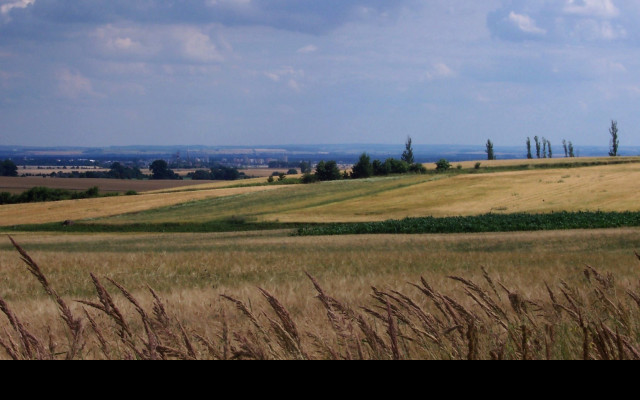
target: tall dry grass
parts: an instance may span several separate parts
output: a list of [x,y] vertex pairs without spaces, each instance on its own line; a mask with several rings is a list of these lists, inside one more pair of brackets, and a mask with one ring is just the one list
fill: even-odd
[[[543,359],[640,360],[640,288],[620,285],[611,273],[604,274],[589,266],[584,267],[582,279],[573,284],[562,281],[546,285],[547,295],[542,298],[528,298],[525,288],[517,289],[493,277],[483,268],[482,282],[475,282],[455,275],[448,278],[464,291],[462,296],[440,291],[424,279],[413,284],[416,293],[404,293],[395,290],[371,288],[371,301],[359,306],[346,303],[326,292],[319,281],[308,275],[317,306],[325,316],[321,321],[295,320],[290,310],[266,289],[256,289],[264,299],[263,305],[247,304],[231,294],[222,296],[228,307],[216,311],[217,321],[209,331],[199,332],[183,324],[153,289],[148,288],[148,299],[138,299],[117,281],[91,276],[97,299],[78,301],[82,307],[73,309],[52,287],[39,265],[12,239],[13,244],[27,268],[54,302],[64,327],[64,334],[56,336],[52,327],[35,327],[14,312],[6,301],[0,298],[0,310],[7,318],[6,328],[0,333],[0,346],[7,357],[15,360],[34,359],[217,359],[329,359],[342,360],[365,359],[399,360],[406,359],[506,359],[529,360]],[[115,300],[115,293],[127,300],[127,308]]]

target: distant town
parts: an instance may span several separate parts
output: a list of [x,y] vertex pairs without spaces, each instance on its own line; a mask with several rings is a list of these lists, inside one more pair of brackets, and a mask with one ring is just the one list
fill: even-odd
[[[240,169],[253,169],[296,168],[303,162],[314,165],[323,160],[334,160],[341,165],[353,165],[364,151],[377,158],[397,157],[403,150],[402,144],[394,145],[355,145],[333,145],[262,147],[257,148],[185,146],[147,147],[141,146],[98,148],[72,148],[68,147],[46,148],[12,146],[0,146],[0,159],[10,159],[22,170],[40,170],[44,173],[48,170],[58,169],[83,170],[109,168],[116,162],[128,167],[147,169],[156,160],[165,160],[172,169],[190,169],[207,168],[213,164]],[[480,146],[419,145],[414,145],[416,159],[423,163],[430,163],[445,158],[453,162],[484,159],[484,148]],[[496,155],[498,159],[516,159],[525,157],[526,151],[525,147],[501,147],[496,144]],[[577,147],[578,157],[600,156],[607,155],[607,147]],[[640,154],[640,147],[626,147],[622,155],[634,156]]]

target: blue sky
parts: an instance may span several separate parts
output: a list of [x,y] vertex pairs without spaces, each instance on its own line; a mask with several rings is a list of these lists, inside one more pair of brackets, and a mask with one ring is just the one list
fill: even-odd
[[640,145],[640,51],[640,1],[634,0],[149,0],[0,0],[0,145],[60,145],[97,146],[142,144],[235,145],[359,143],[402,143],[409,134],[419,144],[484,144],[489,137],[498,145],[521,145],[528,136],[544,136],[557,144],[566,138],[578,145],[607,145],[610,119],[618,119],[622,145]]

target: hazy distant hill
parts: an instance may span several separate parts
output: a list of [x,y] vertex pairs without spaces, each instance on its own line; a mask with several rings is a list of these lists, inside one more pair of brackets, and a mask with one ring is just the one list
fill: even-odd
[[[334,159],[343,162],[353,162],[365,151],[374,158],[385,159],[391,157],[399,158],[404,149],[404,145],[364,144],[335,144],[333,145],[289,145],[244,147],[222,146],[131,146],[96,148],[66,147],[50,147],[0,146],[0,158],[14,158],[12,159],[48,157],[112,159],[137,157],[144,158],[171,158],[179,155],[183,158],[194,157],[254,157],[279,159],[304,160]],[[486,157],[483,146],[459,145],[419,145],[414,145],[415,158],[421,162],[433,162],[443,158],[453,161],[482,160]],[[526,157],[525,147],[506,147],[496,146],[495,150],[499,159],[517,159]],[[598,156],[608,156],[608,147],[576,146],[576,155],[585,157]],[[640,147],[621,147],[621,155],[626,156],[640,155]],[[554,147],[554,157],[559,158],[564,156],[561,145],[557,143]]]

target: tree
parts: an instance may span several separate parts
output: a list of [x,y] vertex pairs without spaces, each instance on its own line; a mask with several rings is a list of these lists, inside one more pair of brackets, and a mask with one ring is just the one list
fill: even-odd
[[565,156],[565,158],[568,158],[569,156],[568,145],[566,140],[563,140],[563,145]]
[[552,159],[553,158],[553,154],[552,145],[550,141],[547,141],[548,157],[548,158]]
[[574,147],[572,143],[573,142],[568,142],[568,146],[569,156],[571,158],[575,158]]
[[530,137],[527,138],[527,144],[526,142],[527,148],[527,159],[531,159],[533,158],[532,153],[532,146]]
[[287,175],[296,175],[298,174],[298,170],[296,169],[289,169],[287,173]]
[[163,160],[156,160],[150,165],[149,170],[153,173],[152,179],[157,180],[174,180],[179,178],[168,166],[167,162]]
[[536,147],[536,154],[538,159],[541,158],[541,144],[538,136],[535,136],[534,139]]
[[193,180],[213,180],[213,177],[210,171],[204,170],[198,170],[196,171],[188,174],[188,177],[192,179]]
[[412,145],[412,138],[408,137],[405,147],[405,150],[402,155],[401,160],[407,163],[408,164],[414,164],[415,160]]
[[488,154],[487,155],[488,160],[494,160],[496,159],[494,151],[494,145],[491,140],[488,140],[486,146],[486,150],[484,151]]
[[436,164],[436,171],[439,172],[444,172],[448,171],[451,167],[451,164],[445,159],[440,159]]
[[373,169],[373,172],[375,176],[386,176],[390,174],[390,166],[388,163],[384,162],[384,163],[379,160],[374,160],[372,165]]
[[610,150],[609,155],[612,157],[616,157],[618,156],[619,146],[619,141],[617,121],[613,120],[611,122],[611,127],[609,131],[611,136],[610,146]]
[[299,168],[301,169],[301,173],[303,174],[307,174],[312,172],[311,162],[304,162],[304,161],[299,164]]
[[326,162],[322,161],[317,165],[316,172],[316,177],[318,181],[333,181],[341,179],[341,174],[336,162],[334,161],[330,161]]
[[18,175],[18,169],[16,165],[13,161],[10,160],[6,160],[1,163],[0,164],[0,176],[13,177],[17,177]]
[[374,172],[370,157],[370,156],[365,153],[363,153],[360,158],[357,164],[354,165],[352,172],[352,179],[359,179],[368,178],[373,176]]
[[542,148],[542,154],[544,158],[547,158],[547,140],[543,136],[542,141],[543,150]]
[[410,166],[411,165],[406,162],[401,160],[397,160],[392,158],[390,158],[385,161],[385,164],[387,164],[387,170],[388,168],[390,174],[405,174],[409,172]]

